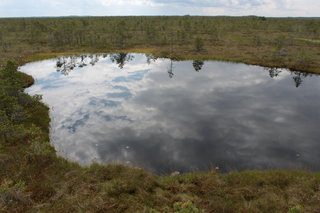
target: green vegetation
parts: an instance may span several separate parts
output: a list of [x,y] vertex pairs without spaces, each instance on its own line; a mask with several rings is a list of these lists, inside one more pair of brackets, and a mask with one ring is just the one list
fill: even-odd
[[202,39],[200,37],[196,37],[195,42],[195,49],[198,53],[199,52],[202,50],[203,50],[204,43]]
[[[40,102],[42,96],[38,95],[32,97],[22,92],[25,88],[33,83],[33,78],[17,71],[17,65],[27,62],[51,57],[72,52],[110,52],[117,49],[130,48],[131,51],[144,52],[152,52],[159,56],[169,56],[181,59],[195,59],[193,65],[197,70],[203,65],[200,59],[215,59],[245,62],[255,64],[286,67],[313,72],[320,72],[319,43],[310,41],[319,40],[320,19],[286,19],[255,17],[232,18],[228,17],[187,17],[124,17],[0,19],[0,54],[2,67],[0,73],[0,212],[286,212],[320,212],[320,174],[303,171],[249,171],[220,174],[214,170],[203,173],[192,173],[179,176],[157,176],[138,168],[132,168],[120,165],[102,165],[94,164],[85,168],[57,156],[54,149],[49,143],[48,128],[50,120],[47,107]],[[17,63],[12,62],[7,59],[15,60]]]
[[[87,17],[65,18],[0,18],[0,62],[3,66],[8,59],[17,61],[19,64],[27,61],[31,55],[42,53],[85,52],[111,52],[117,50],[122,50],[142,52],[149,52],[161,57],[170,57],[176,59],[213,59],[248,63],[276,67],[284,67],[296,70],[320,73],[320,54],[319,50],[320,44],[320,19],[312,18],[269,18],[252,16],[244,17],[201,17],[180,16],[176,17]],[[299,60],[306,55],[309,60]]]

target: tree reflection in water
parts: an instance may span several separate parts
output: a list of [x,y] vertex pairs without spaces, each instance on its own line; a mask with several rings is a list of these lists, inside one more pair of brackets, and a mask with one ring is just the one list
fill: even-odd
[[[67,75],[73,70],[78,67],[79,68],[85,67],[90,63],[93,67],[101,58],[106,58],[110,56],[110,60],[114,63],[116,63],[120,69],[123,69],[126,62],[133,60],[134,56],[129,53],[115,53],[109,55],[107,54],[97,54],[74,56],[62,56],[57,58],[56,65],[56,71],[62,73],[63,75]],[[288,71],[293,75],[292,79],[294,80],[295,85],[297,88],[301,86],[305,78],[313,76],[309,73],[296,71]],[[278,78],[283,71],[283,69],[273,67],[271,68],[263,68],[269,72],[269,76],[272,78]],[[191,63],[195,71],[198,72],[203,68],[204,62],[200,60],[195,60]],[[167,70],[169,78],[173,78],[174,74],[174,69],[173,62],[171,59]],[[157,60],[157,58],[151,54],[145,54],[148,64]]]
[[170,58],[170,64],[167,71],[169,75],[169,78],[172,78],[174,76],[173,69],[173,62]]
[[[59,57],[57,58],[56,67],[56,71],[62,73],[63,75],[67,75],[73,70],[78,67],[79,68],[85,67],[86,66],[90,63],[93,67],[99,60],[100,54],[95,54],[94,55],[90,55],[70,56],[65,56]],[[103,55],[104,57],[106,56],[104,55]]]
[[265,69],[269,71],[269,76],[272,78],[278,77],[279,75],[282,71],[280,69],[274,68],[267,68]]
[[[94,66],[101,58],[107,58],[109,54],[90,54],[90,55],[68,56],[62,56],[57,58],[56,65],[56,71],[62,73],[63,75],[67,75],[73,70],[77,67],[80,68],[84,67],[90,64],[90,65]],[[110,54],[110,60],[118,65],[121,70],[124,66],[126,62],[131,61],[134,57],[134,56],[128,53],[116,53],[114,54]],[[150,60],[156,61],[156,57],[150,56],[149,55],[148,59],[150,64]]]
[[121,70],[124,67],[125,63],[131,61],[134,57],[134,56],[128,53],[118,53],[114,54],[110,54],[110,58],[112,62],[116,62],[118,65]]
[[200,60],[194,60],[192,64],[196,72],[199,72],[202,68],[204,64],[204,62]]
[[145,55],[147,59],[147,62],[150,66],[151,61],[154,62],[157,60],[157,57],[153,56],[153,54],[147,53]]
[[307,77],[311,77],[312,75],[311,73],[301,72],[295,71],[291,71],[291,74],[295,75],[293,77],[293,79],[297,88],[302,84],[304,78],[305,79]]
[[[296,88],[300,87],[302,85],[303,79],[308,78],[306,77],[310,77],[313,75],[310,73],[297,71],[293,71],[289,70],[289,71],[293,76],[292,78],[294,81]],[[269,71],[269,75],[272,79],[273,78],[279,77],[279,76],[282,71],[281,69],[272,67],[274,68],[265,68],[265,70]]]

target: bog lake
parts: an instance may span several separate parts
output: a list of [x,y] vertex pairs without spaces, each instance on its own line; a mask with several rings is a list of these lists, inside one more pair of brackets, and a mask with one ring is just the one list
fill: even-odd
[[149,54],[125,53],[114,54],[90,54],[74,56],[65,56],[26,64],[18,69],[33,76],[37,82],[25,91],[31,95],[42,94],[44,103],[50,108],[50,141],[59,155],[84,165],[89,165],[93,162],[106,163],[119,163],[131,166],[137,166],[159,174],[169,174],[175,171],[183,172],[204,171],[214,168],[224,172],[235,170],[296,169],[320,171],[320,79],[318,75],[280,69],[233,63],[214,61],[174,61],[163,58],[156,58]]

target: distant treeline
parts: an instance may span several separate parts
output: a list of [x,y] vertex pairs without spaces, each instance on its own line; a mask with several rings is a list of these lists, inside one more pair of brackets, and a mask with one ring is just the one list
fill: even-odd
[[15,43],[26,43],[34,45],[45,45],[53,47],[70,46],[88,46],[111,47],[120,48],[146,44],[153,45],[163,45],[170,44],[171,40],[178,44],[189,44],[198,35],[207,42],[214,42],[218,40],[227,38],[236,32],[240,35],[245,35],[250,38],[251,36],[257,42],[255,36],[262,32],[269,38],[268,34],[280,33],[285,33],[293,37],[298,37],[319,38],[320,30],[320,19],[286,18],[269,18],[252,16],[246,17],[192,17],[188,16],[166,17],[85,17],[63,18],[20,18],[0,19],[0,39],[2,51],[6,51]]

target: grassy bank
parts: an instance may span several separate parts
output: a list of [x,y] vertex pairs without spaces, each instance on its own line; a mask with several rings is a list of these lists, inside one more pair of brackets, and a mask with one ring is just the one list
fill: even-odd
[[[319,31],[301,30],[311,22],[317,30],[319,25],[318,20],[308,19],[265,19],[257,17],[233,18],[223,17],[219,18],[187,17],[173,18],[167,17],[119,18],[37,19],[0,19],[1,31],[6,30],[7,34],[2,33],[1,41],[10,45],[2,47],[1,58],[0,89],[0,212],[179,212],[195,212],[203,210],[207,212],[320,212],[320,174],[304,171],[249,171],[220,174],[214,170],[202,173],[193,173],[180,176],[157,176],[141,169],[117,165],[102,165],[94,164],[85,168],[57,156],[54,149],[49,143],[48,128],[50,120],[47,107],[40,102],[41,96],[32,97],[23,93],[23,89],[33,83],[33,77],[17,72],[17,66],[27,62],[54,57],[58,55],[83,52],[109,52],[121,49],[132,52],[151,52],[158,56],[168,56],[178,59],[213,59],[239,61],[254,64],[299,68],[312,72],[319,72],[319,45],[315,42],[309,42],[309,38],[315,41]],[[70,33],[66,27],[71,23],[81,26],[92,33],[77,37],[76,32],[82,28],[72,28]],[[294,35],[298,40],[281,39],[279,48],[271,41],[284,35]],[[195,41],[198,35],[203,43],[198,50]],[[182,29],[192,31],[185,34],[185,41],[181,38]],[[59,32],[69,33],[72,39],[60,35]],[[123,22],[128,33],[124,35],[122,30]],[[206,33],[208,24],[212,27],[212,31]],[[294,34],[290,34],[294,25],[297,29]],[[211,24],[216,23],[217,34]],[[260,39],[252,41],[253,37],[258,35]],[[205,28],[198,23],[206,22]],[[179,39],[177,34],[171,34],[180,30]],[[16,63],[6,61],[12,58]],[[104,21],[111,29],[105,28]],[[167,36],[166,41],[162,41],[163,36]],[[211,35],[219,35],[212,39]]]

